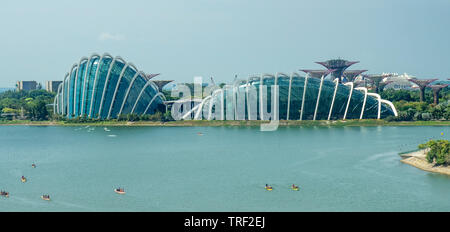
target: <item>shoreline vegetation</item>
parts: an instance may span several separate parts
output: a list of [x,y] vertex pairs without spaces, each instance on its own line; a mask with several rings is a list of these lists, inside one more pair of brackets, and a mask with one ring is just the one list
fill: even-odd
[[[46,121],[16,120],[0,120],[0,126],[15,126],[19,125],[38,126],[139,126],[174,127],[218,127],[227,126],[254,127],[269,123],[269,121],[242,121],[194,120],[170,121],[121,121],[115,120],[99,121],[77,122],[73,122],[60,120]],[[304,120],[305,121],[292,120],[288,121],[284,120],[279,120],[279,127],[306,127],[310,126],[327,127],[358,126],[450,126],[450,121],[391,121],[371,119],[367,119],[365,120],[340,120],[332,121],[320,120],[316,121]]]
[[440,139],[442,140],[431,140],[426,143],[418,145],[419,150],[406,153],[400,154],[404,159],[401,160],[401,162],[411,165],[415,167],[426,171],[438,173],[448,175],[450,175],[450,140]]
[[450,166],[441,166],[443,165],[438,166],[433,163],[429,163],[427,159],[427,153],[431,150],[428,148],[426,149],[422,149],[418,151],[408,152],[410,153],[405,153],[400,155],[402,158],[401,162],[412,166],[425,171],[442,174],[449,175],[450,177]]

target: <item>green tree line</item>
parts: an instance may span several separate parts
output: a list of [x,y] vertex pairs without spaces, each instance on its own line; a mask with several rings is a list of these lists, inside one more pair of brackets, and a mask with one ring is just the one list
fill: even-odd
[[419,145],[419,149],[424,149],[428,148],[430,149],[426,156],[428,162],[431,163],[435,163],[436,166],[443,165],[448,166],[446,165],[450,165],[450,144],[449,140],[432,140],[424,144]]
[[434,106],[433,101],[433,95],[431,90],[425,90],[425,102],[420,102],[419,91],[403,90],[399,90],[389,89],[385,90],[380,94],[382,98],[391,101],[397,109],[399,115],[396,117],[391,116],[385,119],[388,121],[416,121],[439,120],[450,120],[450,88],[446,86],[439,94],[439,104]]
[[3,114],[11,114],[19,116],[22,114],[25,117],[32,120],[46,120],[50,119],[52,114],[53,109],[52,105],[54,100],[55,94],[44,90],[22,91],[14,91],[10,90],[2,93],[0,93],[0,112]]

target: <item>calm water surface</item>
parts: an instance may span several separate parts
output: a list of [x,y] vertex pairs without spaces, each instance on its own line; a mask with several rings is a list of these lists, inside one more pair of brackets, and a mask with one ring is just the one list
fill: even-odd
[[[353,127],[331,128],[282,128],[274,132],[260,132],[258,128],[214,127],[142,127],[138,128],[112,127],[106,132],[103,127],[90,128],[74,127],[1,126],[0,131],[0,188],[10,192],[10,198],[0,198],[0,211],[450,211],[450,177],[425,172],[400,162],[399,152],[415,149],[417,145],[431,138],[449,138],[449,127]],[[126,188],[127,195],[116,195],[112,189],[119,186]],[[40,199],[41,194],[50,194],[53,201],[47,202]],[[301,190],[297,192],[291,191],[289,186],[294,183],[300,185]],[[263,187],[267,183],[275,187],[273,192],[266,192]],[[28,183],[21,183],[20,178],[24,174],[28,179]],[[31,163],[36,163],[38,168],[31,168]]]

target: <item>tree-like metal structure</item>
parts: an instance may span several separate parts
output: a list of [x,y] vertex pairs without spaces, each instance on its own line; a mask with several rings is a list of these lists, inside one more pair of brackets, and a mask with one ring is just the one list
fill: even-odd
[[369,70],[346,70],[348,71],[344,71],[343,76],[346,78],[347,82],[354,82],[355,78],[359,76],[361,74]]
[[329,70],[333,70],[331,73],[332,80],[336,79],[337,78],[339,79],[339,83],[341,83],[344,72],[347,68],[354,64],[359,63],[359,61],[349,61],[341,59],[333,59],[323,62],[314,62],[321,65],[322,65],[328,69]]
[[439,104],[439,92],[443,89],[449,85],[447,84],[442,84],[440,85],[431,85],[427,86],[430,87],[432,89],[434,98],[434,104],[437,105]]
[[375,91],[376,93],[380,93],[380,86],[384,78],[392,76],[392,74],[372,74],[368,75],[363,75],[364,77],[372,81],[375,87]]
[[421,79],[411,78],[413,79],[409,79],[409,81],[419,86],[420,94],[420,101],[423,102],[425,101],[425,88],[431,83],[437,80],[438,79]]
[[153,81],[156,85],[157,86],[158,86],[159,91],[162,91],[163,87],[168,84],[174,81],[175,80],[153,80]]

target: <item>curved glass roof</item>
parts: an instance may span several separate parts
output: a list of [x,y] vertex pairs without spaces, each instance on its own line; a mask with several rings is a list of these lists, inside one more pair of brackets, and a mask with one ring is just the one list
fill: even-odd
[[90,58],[83,57],[79,63],[75,64],[65,78],[55,97],[55,113],[71,118],[82,117],[104,119],[117,118],[121,115],[132,114],[142,115],[155,113],[157,110],[165,108],[163,104],[164,96],[160,93],[158,88],[152,81],[147,78],[146,74],[137,70],[133,64],[126,62],[118,56],[114,58],[108,54],[101,55],[93,54]]

